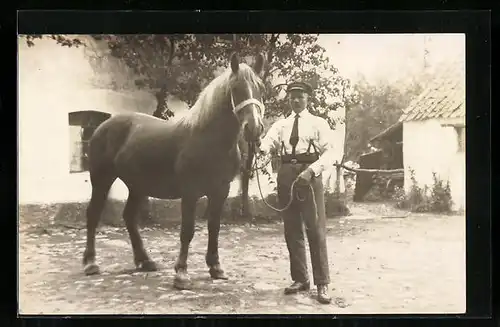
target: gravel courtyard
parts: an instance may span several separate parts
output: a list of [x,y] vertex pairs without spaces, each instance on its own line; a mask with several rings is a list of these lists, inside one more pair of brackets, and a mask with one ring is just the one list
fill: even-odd
[[384,218],[372,212],[353,210],[353,216],[331,219],[328,223],[328,240],[332,282],[331,291],[334,300],[331,305],[320,305],[314,300],[315,289],[299,295],[285,296],[282,289],[290,283],[287,253],[282,223],[251,225],[222,225],[220,237],[220,260],[230,279],[226,281],[211,281],[204,260],[207,241],[206,224],[198,221],[195,236],[190,248],[189,271],[195,287],[189,291],[178,291],[172,288],[173,270],[179,247],[179,228],[142,228],[141,233],[150,256],[160,265],[160,271],[153,273],[134,272],[131,247],[125,228],[100,227],[96,242],[98,262],[101,268],[101,275],[88,277],[82,273],[81,259],[85,243],[85,230],[53,223],[42,224],[25,213],[20,215],[19,252],[19,310],[21,314],[284,314],[315,314],[426,313],[461,313],[465,311],[465,216],[436,216],[424,214],[413,214],[405,218]]

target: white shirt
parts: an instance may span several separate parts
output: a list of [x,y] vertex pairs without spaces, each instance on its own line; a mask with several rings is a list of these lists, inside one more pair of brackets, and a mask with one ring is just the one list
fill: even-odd
[[[314,172],[316,176],[320,175],[324,170],[330,167],[335,163],[340,162],[343,153],[342,144],[342,140],[335,140],[335,135],[326,120],[320,117],[313,115],[306,109],[299,114],[298,127],[299,141],[296,147],[296,153],[306,153],[311,139],[321,157],[318,160],[309,166]],[[283,141],[287,153],[289,154],[293,151],[289,141],[295,118],[295,112],[293,112],[287,117],[276,121],[271,127],[266,135],[261,141],[260,150],[267,154],[273,149],[280,155]],[[311,145],[310,153],[314,153],[314,149]]]

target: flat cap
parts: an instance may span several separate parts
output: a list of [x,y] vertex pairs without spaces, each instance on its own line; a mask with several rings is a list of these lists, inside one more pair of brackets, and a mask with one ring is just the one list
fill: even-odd
[[288,93],[294,90],[300,90],[310,95],[312,94],[312,87],[310,84],[303,82],[293,82],[289,84],[288,84],[286,92]]

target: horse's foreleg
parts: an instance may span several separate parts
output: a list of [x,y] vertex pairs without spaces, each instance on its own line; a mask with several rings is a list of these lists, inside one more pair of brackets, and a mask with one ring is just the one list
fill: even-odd
[[229,192],[229,184],[228,187],[208,196],[208,231],[209,235],[206,257],[206,263],[209,268],[209,272],[212,278],[217,279],[228,279],[220,265],[218,250],[218,241],[219,237],[221,216],[224,204]]
[[252,169],[254,158],[255,145],[253,143],[248,145],[248,150],[247,148],[248,153],[244,161],[244,166],[241,172],[240,176],[242,188],[242,216],[251,221],[253,217],[250,211],[249,198],[249,184],[252,173]]
[[134,262],[137,268],[138,269],[144,271],[156,271],[157,269],[156,265],[149,257],[144,247],[143,242],[138,229],[137,224],[138,213],[142,204],[147,200],[145,196],[135,194],[132,192],[128,192],[130,193],[124,210],[123,215],[132,246],[134,258]]
[[178,258],[174,267],[176,274],[174,281],[174,287],[181,289],[186,289],[190,287],[190,279],[187,270],[187,262],[189,247],[194,235],[196,206],[197,200],[190,198],[182,198],[181,202],[182,218],[180,236],[181,247]]
[[247,218],[251,216],[250,212],[249,201],[249,174],[246,172],[242,172],[240,176],[241,186],[241,202],[242,200],[241,207],[241,216]]

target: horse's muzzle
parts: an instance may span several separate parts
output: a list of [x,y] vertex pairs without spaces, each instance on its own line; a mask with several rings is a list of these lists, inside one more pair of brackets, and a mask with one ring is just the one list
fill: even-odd
[[245,123],[243,127],[243,135],[245,139],[245,141],[250,142],[255,142],[259,140],[262,135],[264,131],[264,127],[260,122],[256,125],[247,123]]

